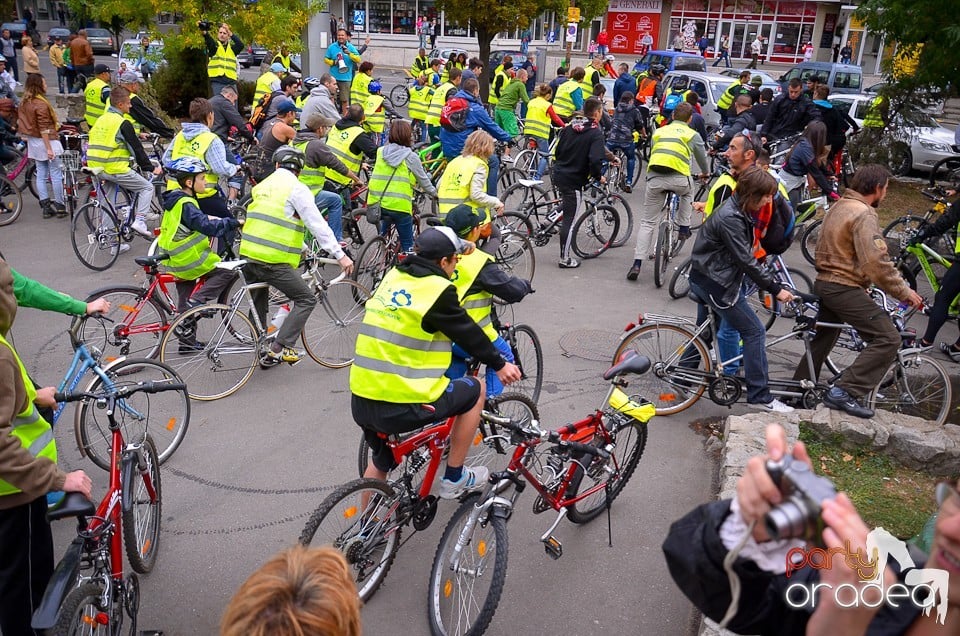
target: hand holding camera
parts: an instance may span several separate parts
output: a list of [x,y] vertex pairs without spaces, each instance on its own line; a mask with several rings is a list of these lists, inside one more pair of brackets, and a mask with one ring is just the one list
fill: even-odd
[[203,33],[207,33],[210,31],[212,24],[207,20],[202,20],[197,23],[198,29]]

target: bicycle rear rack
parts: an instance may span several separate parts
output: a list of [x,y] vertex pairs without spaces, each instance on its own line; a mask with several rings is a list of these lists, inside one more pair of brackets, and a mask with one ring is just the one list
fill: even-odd
[[677,325],[696,328],[699,325],[693,320],[683,316],[670,315],[653,313],[642,314],[643,320],[642,325],[653,324],[666,324]]

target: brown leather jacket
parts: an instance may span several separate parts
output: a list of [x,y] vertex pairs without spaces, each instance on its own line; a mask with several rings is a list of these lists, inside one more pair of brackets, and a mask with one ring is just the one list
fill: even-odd
[[867,289],[872,284],[898,299],[903,300],[907,297],[909,288],[889,258],[887,244],[881,234],[875,209],[867,203],[860,194],[848,189],[842,198],[833,205],[825,217],[816,249],[817,280]]
[[19,107],[18,116],[18,131],[21,135],[31,137],[42,137],[43,133],[51,135],[50,139],[55,139],[58,125],[55,115],[49,103],[38,97],[31,99],[24,99]]
[[92,48],[87,39],[82,36],[77,36],[69,45],[71,53],[71,61],[74,66],[82,66],[94,64],[94,57]]

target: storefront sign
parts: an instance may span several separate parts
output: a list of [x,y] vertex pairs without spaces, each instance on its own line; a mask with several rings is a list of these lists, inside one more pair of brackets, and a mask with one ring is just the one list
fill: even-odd
[[610,0],[609,9],[607,16],[607,29],[610,35],[610,52],[614,54],[630,54],[641,55],[651,48],[655,48],[660,26],[661,0]]
[[833,47],[833,43],[835,27],[837,15],[833,14],[827,14],[824,19],[824,25],[819,46],[819,48],[829,49]]

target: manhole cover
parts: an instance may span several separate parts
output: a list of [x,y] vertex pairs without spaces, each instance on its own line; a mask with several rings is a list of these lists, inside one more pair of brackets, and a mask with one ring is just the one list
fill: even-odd
[[564,334],[560,339],[559,344],[563,352],[567,355],[593,361],[608,362],[612,360],[613,354],[619,342],[620,334],[615,332],[596,330],[579,330]]

